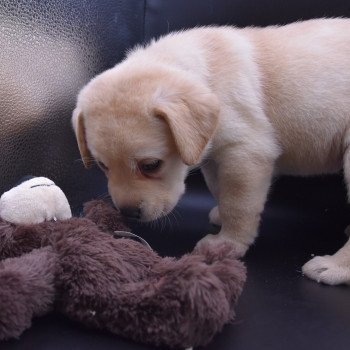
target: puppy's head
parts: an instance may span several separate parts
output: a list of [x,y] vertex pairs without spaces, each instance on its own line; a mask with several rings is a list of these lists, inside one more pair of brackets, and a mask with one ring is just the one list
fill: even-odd
[[96,161],[108,178],[108,189],[114,203],[127,216],[146,221],[153,220],[170,212],[176,204],[186,188],[184,182],[189,167],[199,163],[206,147],[216,128],[219,110],[217,99],[204,85],[170,70],[151,67],[140,69],[130,68],[124,63],[101,74],[92,80],[79,94],[77,106],[73,113],[72,123],[75,131],[82,159],[87,168],[91,165],[92,160]]

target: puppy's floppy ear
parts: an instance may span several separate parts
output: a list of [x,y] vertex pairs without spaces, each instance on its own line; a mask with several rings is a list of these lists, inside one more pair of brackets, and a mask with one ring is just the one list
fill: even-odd
[[92,157],[90,152],[87,146],[85,134],[85,129],[82,112],[79,107],[76,107],[74,111],[73,110],[72,120],[72,124],[76,137],[81,157],[85,168],[90,168],[92,163],[91,160]]
[[186,81],[182,81],[174,86],[161,87],[157,92],[155,96],[155,105],[154,112],[156,116],[162,118],[168,125],[170,129],[179,153],[183,161],[187,165],[193,165],[198,164],[205,147],[215,131],[218,122],[219,112],[219,102],[216,96],[208,89],[204,85],[194,84]]

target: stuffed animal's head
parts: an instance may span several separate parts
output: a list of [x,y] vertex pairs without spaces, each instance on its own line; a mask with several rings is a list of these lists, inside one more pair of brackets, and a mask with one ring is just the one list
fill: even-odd
[[67,198],[61,189],[50,179],[43,177],[33,177],[19,184],[3,194],[0,199],[0,216],[2,219],[15,224],[36,224],[44,221],[53,220],[62,220],[72,218],[71,210]]

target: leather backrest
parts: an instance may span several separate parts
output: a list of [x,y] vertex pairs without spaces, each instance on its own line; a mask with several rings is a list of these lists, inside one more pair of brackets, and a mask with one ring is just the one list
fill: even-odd
[[147,0],[145,8],[145,41],[171,31],[197,26],[210,25],[234,25],[240,27],[248,26],[252,25],[257,26],[264,26],[276,24],[285,24],[300,20],[304,20],[313,18],[342,16],[350,17],[350,3],[346,0],[234,0],[176,0],[172,1],[166,0]]
[[73,206],[106,191],[105,177],[97,170],[85,171],[82,166],[74,136],[70,124],[70,119],[78,90],[96,74],[111,67],[123,58],[126,50],[136,44],[176,29],[210,24],[261,25],[284,23],[313,17],[332,16],[350,16],[349,0],[296,0],[292,1],[272,0],[79,0],[72,1],[57,0],[13,0],[0,2],[0,194],[11,187],[21,176],[29,174],[51,177],[64,190]]
[[257,26],[265,26],[275,24],[286,24],[300,20],[304,20],[312,18],[345,16],[350,17],[350,6],[347,0],[277,0],[176,0],[172,1],[156,0],[147,0],[145,10],[145,41],[171,31],[197,26],[210,25],[234,25],[239,27],[243,27],[252,25]]

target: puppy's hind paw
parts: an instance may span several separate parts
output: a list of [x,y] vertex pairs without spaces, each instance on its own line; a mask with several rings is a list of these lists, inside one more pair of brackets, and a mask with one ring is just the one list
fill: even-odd
[[324,283],[329,285],[350,284],[350,264],[339,263],[333,256],[325,255],[327,256],[317,256],[312,259],[305,264],[302,268],[303,274],[319,283]]

